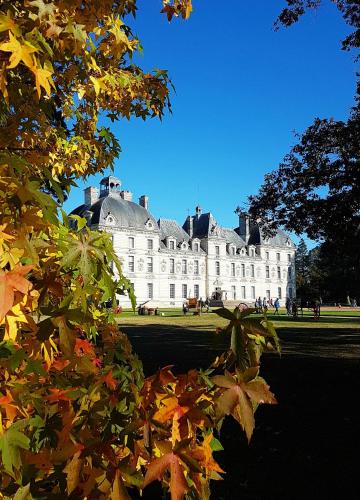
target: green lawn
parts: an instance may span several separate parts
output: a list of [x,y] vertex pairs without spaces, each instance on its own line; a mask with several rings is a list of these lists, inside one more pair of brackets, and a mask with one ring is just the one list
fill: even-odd
[[[132,325],[136,326],[153,324],[177,326],[185,329],[194,328],[207,330],[225,326],[228,322],[212,312],[208,313],[204,313],[200,316],[195,315],[191,312],[184,316],[180,309],[162,309],[159,316],[141,316],[129,310],[125,310],[118,318],[119,325]],[[304,311],[304,316],[294,319],[285,314],[285,309],[280,309],[280,316],[274,315],[271,310],[267,317],[274,322],[276,328],[280,329],[285,328],[302,328],[307,329],[311,328],[315,329],[319,328],[323,329],[330,328],[341,328],[360,329],[360,312],[357,311],[353,312],[340,310],[339,312],[322,310],[322,315],[318,321],[314,321],[311,312]]]

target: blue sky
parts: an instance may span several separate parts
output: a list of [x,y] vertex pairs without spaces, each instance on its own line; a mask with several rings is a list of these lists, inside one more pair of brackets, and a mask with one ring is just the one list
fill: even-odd
[[[211,211],[222,226],[236,227],[235,207],[245,203],[248,195],[255,194],[262,183],[264,174],[274,169],[295,142],[294,131],[301,132],[317,117],[345,118],[353,104],[356,68],[351,54],[340,50],[341,40],[349,31],[335,7],[327,0],[324,7],[303,17],[299,23],[285,30],[273,31],[273,23],[285,2],[281,0],[236,1],[194,0],[194,11],[189,21],[174,20],[171,24],[159,13],[161,2],[157,0],[140,0],[137,18],[130,23],[144,46],[144,53],[139,62],[144,69],[161,68],[168,70],[176,88],[176,94],[172,95],[173,115],[167,114],[162,123],[155,119],[144,122],[138,120],[124,121],[112,126],[124,150],[116,164],[115,173],[122,181],[123,188],[133,192],[135,201],[142,193],[149,196],[150,209],[155,217],[175,218],[180,223],[199,203],[205,211]],[[73,190],[65,206],[67,212],[82,203],[84,185],[79,183],[79,188]],[[100,175],[89,179],[86,185],[99,185]]]

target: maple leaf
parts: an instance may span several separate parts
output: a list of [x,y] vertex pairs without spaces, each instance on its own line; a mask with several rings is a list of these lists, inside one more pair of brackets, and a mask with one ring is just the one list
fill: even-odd
[[18,291],[24,294],[28,293],[32,287],[32,284],[26,279],[23,277],[34,267],[31,265],[22,266],[20,265],[9,271],[0,270],[0,323],[12,307],[14,302],[14,292]]
[[254,411],[252,401],[256,403],[263,403],[276,404],[277,402],[273,394],[269,391],[269,387],[262,378],[258,377],[251,380],[247,380],[253,376],[259,371],[257,367],[252,367],[242,374],[238,373],[238,380],[232,377],[228,374],[223,376],[219,375],[212,378],[212,381],[218,386],[226,389],[219,397],[216,401],[216,411],[218,419],[231,414],[239,423],[244,430],[249,442],[255,426]]
[[0,437],[0,449],[2,456],[2,460],[5,470],[13,475],[13,469],[19,470],[21,465],[21,460],[20,449],[29,449],[30,439],[21,432],[21,427],[23,427],[24,421],[19,421],[12,424]]
[[118,384],[118,383],[113,377],[112,370],[110,370],[103,378],[102,376],[102,380],[110,390],[115,390]]
[[212,432],[205,437],[203,442],[201,446],[197,447],[196,449],[191,452],[192,457],[198,461],[206,470],[210,471],[214,471],[220,473],[224,473],[224,472],[217,462],[214,459],[212,455],[213,452],[211,444],[214,438]]
[[17,30],[17,26],[13,19],[12,19],[10,11],[7,11],[7,14],[1,13],[0,14],[0,32],[4,32],[5,31],[10,30],[14,32]]
[[3,407],[5,410],[6,416],[10,423],[12,423],[17,413],[17,407],[10,403],[12,403],[13,402],[13,398],[10,392],[6,390],[6,396],[4,396],[0,397],[0,407]]
[[160,457],[154,460],[148,465],[143,485],[144,489],[149,484],[155,480],[161,480],[166,470],[170,471],[170,486],[171,500],[182,500],[188,488],[184,473],[184,468],[178,456],[175,453],[171,452]]
[[55,10],[55,6],[53,2],[46,3],[42,0],[34,0],[28,3],[30,5],[37,8],[38,9],[38,13],[37,18],[41,19],[45,17],[51,17],[53,14]]
[[119,470],[116,470],[115,478],[112,486],[110,496],[110,500],[130,500],[131,497],[129,495],[125,487]]
[[92,358],[95,356],[94,347],[88,340],[76,338],[75,343],[75,352],[77,356],[81,356],[82,354],[86,354],[90,356]]
[[51,76],[53,72],[53,69],[49,61],[45,61],[44,67],[39,66],[35,58],[35,64],[31,69],[35,76],[36,86],[39,99],[41,95],[41,87],[44,88],[47,95],[51,95],[51,86],[54,87],[54,84]]
[[66,401],[70,401],[73,399],[66,394],[68,394],[74,390],[72,389],[67,389],[49,388],[50,395],[46,396],[47,397],[43,398],[50,402]]
[[64,469],[64,471],[67,475],[67,492],[69,496],[77,487],[80,481],[80,475],[83,465],[84,459],[80,459],[81,451],[77,451],[71,460]]
[[9,42],[4,42],[0,44],[0,50],[7,52],[11,52],[11,54],[7,68],[14,68],[22,61],[27,67],[32,68],[34,64],[34,61],[32,55],[33,53],[38,52],[38,49],[32,45],[27,41],[23,41],[22,44],[10,31],[9,36]]

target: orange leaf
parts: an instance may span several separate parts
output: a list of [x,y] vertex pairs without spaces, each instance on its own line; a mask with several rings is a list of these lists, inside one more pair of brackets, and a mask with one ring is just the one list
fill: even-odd
[[94,348],[92,344],[87,340],[76,338],[75,347],[75,352],[77,356],[79,356],[83,354],[87,354],[94,358],[95,355]]
[[143,486],[144,488],[149,484],[155,480],[161,480],[166,470],[170,471],[171,476],[170,481],[170,486],[171,500],[182,500],[186,491],[189,489],[183,471],[183,466],[179,458],[175,453],[171,452],[159,458],[154,460],[149,465],[145,477]]
[[55,388],[50,388],[49,390],[51,394],[50,395],[43,398],[50,402],[66,401],[70,401],[73,399],[65,394],[69,393],[74,390],[72,389],[64,389],[66,390]]
[[12,271],[6,271],[0,270],[0,323],[12,307],[14,302],[14,292],[18,291],[24,294],[28,293],[32,287],[32,284],[26,279],[23,276],[31,270],[33,266],[29,265],[25,266],[16,266]]
[[0,397],[0,406],[4,407],[6,414],[7,419],[12,423],[17,413],[17,407],[11,404],[13,400],[11,393],[8,391],[6,391],[8,395]]
[[116,389],[118,382],[113,378],[112,371],[111,369],[102,379],[102,381],[106,384],[109,389],[114,390]]

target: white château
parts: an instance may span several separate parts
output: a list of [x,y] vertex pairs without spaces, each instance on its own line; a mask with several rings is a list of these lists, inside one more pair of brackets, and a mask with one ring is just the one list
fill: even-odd
[[[89,187],[85,189],[84,204],[75,209],[72,213],[86,218],[91,228],[111,233],[115,250],[121,260],[124,274],[133,284],[138,305],[152,299],[163,307],[180,307],[187,298],[214,298],[218,300],[252,303],[259,297],[269,300],[279,298],[282,305],[287,297],[295,298],[295,246],[287,234],[279,229],[274,237],[266,238],[258,225],[251,222],[247,214],[238,208],[235,212],[238,217],[238,226],[234,229],[222,228],[210,212],[204,213],[198,205],[194,215],[188,216],[181,227],[175,220],[161,218],[157,221],[149,211],[149,201],[146,195],[141,196],[138,203],[133,202],[131,192],[121,189],[121,183],[115,176],[109,176],[101,180],[100,189]],[[120,305],[130,306],[128,298],[120,296]]]

